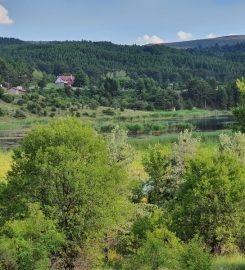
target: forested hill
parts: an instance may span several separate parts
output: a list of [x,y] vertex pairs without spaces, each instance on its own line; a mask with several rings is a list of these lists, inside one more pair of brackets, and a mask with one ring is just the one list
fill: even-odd
[[[221,47],[217,46],[207,49],[199,49],[179,50],[165,46],[136,46],[116,45],[109,42],[93,42],[85,41],[77,42],[73,41],[59,42],[42,42],[38,43],[24,42],[14,39],[8,39],[0,38],[0,57],[6,57],[15,62],[15,66],[19,64],[25,67],[27,65],[40,70],[49,74],[57,74],[74,73],[81,68],[88,74],[90,78],[97,80],[105,73],[113,71],[124,70],[134,79],[147,76],[154,79],[159,82],[177,82],[184,83],[194,77],[197,77],[205,79],[213,77],[218,81],[228,81],[240,77],[245,74],[245,44]],[[14,68],[21,70],[20,66]]]
[[245,35],[231,35],[233,36],[228,36],[213,38],[204,39],[196,40],[185,41],[181,42],[165,43],[166,46],[179,49],[198,48],[208,48],[216,46],[216,45],[221,46],[231,46],[245,43]]

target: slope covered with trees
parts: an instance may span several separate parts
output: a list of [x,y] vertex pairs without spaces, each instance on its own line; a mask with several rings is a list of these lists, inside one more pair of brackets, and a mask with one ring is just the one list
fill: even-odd
[[[162,46],[136,46],[116,45],[109,42],[90,42],[86,41],[76,42],[69,41],[63,42],[47,42],[37,43],[23,42],[16,40],[0,39],[0,55],[23,61],[44,72],[57,75],[64,73],[73,73],[82,68],[93,80],[98,80],[100,76],[108,72],[124,70],[134,79],[146,76],[152,78],[160,83],[169,81],[183,83],[194,77],[205,79],[209,77],[213,77],[218,81],[226,81],[240,77],[244,74],[245,70],[244,63],[244,46],[241,45],[240,50],[233,49],[233,46],[219,49],[224,53],[220,58],[220,51],[216,52],[211,48],[212,54],[205,53],[201,50],[179,50]],[[236,57],[230,57],[230,53],[236,51]]]

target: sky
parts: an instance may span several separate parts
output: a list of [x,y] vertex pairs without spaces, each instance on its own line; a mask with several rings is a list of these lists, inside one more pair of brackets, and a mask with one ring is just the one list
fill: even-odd
[[42,41],[53,40],[78,40],[109,41],[119,44],[139,44],[168,42],[189,40],[236,34],[245,34],[245,0],[0,0],[0,36],[19,38],[23,40]]

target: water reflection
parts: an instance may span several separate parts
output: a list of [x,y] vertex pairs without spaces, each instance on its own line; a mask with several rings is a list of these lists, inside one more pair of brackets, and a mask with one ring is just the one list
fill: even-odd
[[202,131],[210,131],[221,130],[229,128],[234,124],[234,118],[231,116],[223,115],[225,116],[213,116],[197,118],[181,118],[177,119],[165,120],[159,122],[169,124],[185,122],[190,123],[194,126],[194,129]]

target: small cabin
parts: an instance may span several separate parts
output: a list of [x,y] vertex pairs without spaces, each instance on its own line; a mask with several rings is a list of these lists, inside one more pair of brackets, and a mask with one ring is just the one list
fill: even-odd
[[7,93],[14,95],[21,95],[25,93],[27,91],[21,86],[16,86],[18,87],[13,87],[7,90]]
[[60,87],[64,87],[67,86],[71,87],[74,84],[75,78],[73,75],[67,76],[65,76],[61,75],[63,76],[58,76],[55,82],[56,85]]

